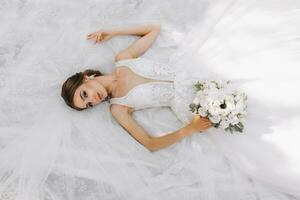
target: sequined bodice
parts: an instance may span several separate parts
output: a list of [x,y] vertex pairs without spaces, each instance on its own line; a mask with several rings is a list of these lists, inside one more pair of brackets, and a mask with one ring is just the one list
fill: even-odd
[[140,58],[122,60],[115,63],[115,67],[125,66],[130,68],[134,73],[142,77],[149,79],[153,79],[152,81],[140,84],[131,89],[125,96],[117,98],[110,99],[110,104],[119,104],[134,108],[134,110],[144,109],[146,108],[162,106],[170,106],[171,101],[174,96],[174,86],[173,82],[176,74],[174,69],[166,64],[157,62],[149,59],[138,57]]

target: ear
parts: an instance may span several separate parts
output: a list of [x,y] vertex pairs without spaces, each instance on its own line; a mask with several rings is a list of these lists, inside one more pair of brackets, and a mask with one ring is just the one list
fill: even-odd
[[84,82],[88,81],[89,79],[90,78],[86,75],[84,75],[83,78]]

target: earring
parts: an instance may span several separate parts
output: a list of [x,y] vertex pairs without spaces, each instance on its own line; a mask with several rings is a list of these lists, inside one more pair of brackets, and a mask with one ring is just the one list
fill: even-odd
[[106,96],[104,100],[105,101],[109,101],[111,97],[110,96]]

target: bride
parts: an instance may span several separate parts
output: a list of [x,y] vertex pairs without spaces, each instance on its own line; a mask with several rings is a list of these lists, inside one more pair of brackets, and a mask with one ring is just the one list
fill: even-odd
[[[176,69],[169,65],[141,57],[156,39],[160,31],[160,25],[147,25],[107,31],[103,30],[89,34],[87,39],[93,40],[97,43],[104,42],[117,35],[126,34],[140,35],[141,38],[115,56],[115,67],[111,74],[104,75],[98,70],[87,69],[83,72],[77,73],[66,80],[63,85],[61,95],[70,107],[81,111],[107,101],[110,105],[110,112],[117,122],[137,141],[151,151],[155,151],[167,147],[196,132],[207,132],[200,137],[193,138],[194,142],[189,144],[197,148],[193,150],[189,149],[190,153],[194,158],[194,164],[199,163],[196,168],[198,172],[196,176],[210,186],[207,188],[203,185],[199,187],[204,199],[249,199],[294,199],[287,194],[294,194],[298,190],[285,183],[292,183],[292,179],[285,180],[284,176],[279,175],[275,176],[270,167],[267,172],[264,168],[269,167],[268,161],[264,156],[268,155],[270,160],[273,152],[269,152],[264,148],[260,149],[259,141],[253,141],[253,138],[246,136],[236,136],[231,140],[221,135],[219,130],[209,129],[212,125],[208,119],[192,115],[187,107],[193,98],[192,85],[201,78],[185,72],[183,68]],[[134,112],[155,107],[169,107],[184,126],[173,132],[157,136],[153,136],[137,123],[133,116]],[[281,185],[276,185],[279,179],[283,180]],[[250,150],[253,146],[257,148],[257,152]],[[163,123],[169,123],[166,118]],[[264,155],[258,152],[264,150]],[[241,147],[243,143],[247,145]]]
[[[283,1],[265,0],[255,1],[233,0],[179,0],[158,2],[154,0],[82,1],[45,1],[42,5],[31,1],[3,1],[0,6],[2,20],[0,50],[0,200],[93,200],[97,199],[128,200],[178,199],[183,200],[291,200],[300,199],[299,114],[299,64],[300,2],[296,0]],[[233,80],[236,87],[248,95],[248,113],[243,134],[228,134],[212,127],[207,119],[194,117],[187,107],[193,97],[191,87],[196,80],[221,80]],[[87,33],[95,27],[108,27],[90,34],[84,43]],[[72,76],[76,71],[83,71]]]
[[[94,40],[97,43],[105,41],[119,34],[126,34],[141,35],[142,37],[126,49],[116,55],[115,60],[118,67],[114,69],[112,73],[104,76],[100,71],[90,70],[86,70],[82,73],[77,73],[66,80],[63,85],[61,94],[67,104],[71,107],[77,110],[83,110],[101,103],[102,101],[110,99],[110,110],[115,119],[139,142],[151,151],[166,147],[195,132],[199,131],[203,131],[211,127],[210,121],[206,118],[196,116],[192,122],[179,130],[161,137],[152,137],[133,119],[132,114],[135,110],[149,107],[166,106],[171,106],[173,99],[177,99],[173,93],[174,88],[172,78],[176,76],[175,70],[164,64],[159,64],[144,58],[137,58],[149,49],[157,37],[160,31],[160,25],[148,25],[109,31],[101,31],[92,33],[88,35],[88,39]],[[165,78],[165,80],[157,80],[153,78]],[[134,73],[139,71],[141,75]]]

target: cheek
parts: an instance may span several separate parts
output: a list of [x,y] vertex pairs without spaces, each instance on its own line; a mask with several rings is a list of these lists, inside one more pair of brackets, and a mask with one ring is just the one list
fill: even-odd
[[107,91],[105,89],[104,87],[102,91],[105,96],[107,93]]
[[105,88],[101,85],[99,87],[99,92],[104,95],[106,95],[106,93],[107,93]]

